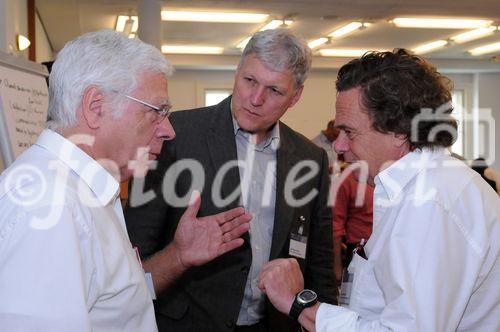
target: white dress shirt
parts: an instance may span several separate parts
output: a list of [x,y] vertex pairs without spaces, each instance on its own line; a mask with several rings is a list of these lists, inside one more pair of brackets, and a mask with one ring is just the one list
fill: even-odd
[[118,196],[119,184],[104,168],[71,142],[53,131],[45,130],[38,139],[37,143],[20,156],[0,177],[0,331],[157,331],[152,302],[145,282],[144,275],[128,237]]
[[316,316],[316,330],[321,331],[466,331],[500,332],[500,200],[491,187],[463,163],[446,154],[443,149],[432,152],[428,150],[411,152],[382,172],[375,178],[374,211],[373,233],[365,247],[367,260],[356,254],[348,270],[354,273],[354,278],[349,308],[321,304]]

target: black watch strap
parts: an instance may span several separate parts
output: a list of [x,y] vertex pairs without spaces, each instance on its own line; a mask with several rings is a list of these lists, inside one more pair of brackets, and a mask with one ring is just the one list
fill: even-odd
[[295,299],[291,307],[289,314],[289,316],[293,321],[297,322],[299,317],[301,313],[305,308],[305,307],[297,302],[297,299]]
[[311,290],[305,289],[296,294],[295,299],[290,309],[289,316],[293,321],[297,322],[300,315],[302,311],[306,308],[313,306],[317,301],[317,296],[315,292]]

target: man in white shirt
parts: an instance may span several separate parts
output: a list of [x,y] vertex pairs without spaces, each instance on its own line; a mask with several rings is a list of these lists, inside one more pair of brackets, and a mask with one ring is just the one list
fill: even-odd
[[109,29],[84,35],[68,43],[60,52],[50,75],[49,123],[36,143],[21,155],[0,177],[0,326],[3,331],[157,331],[150,291],[166,287],[191,266],[202,264],[243,244],[240,235],[248,231],[250,217],[241,207],[217,215],[201,218],[196,217],[200,204],[199,195],[193,194],[190,206],[181,219],[173,243],[158,253],[165,268],[153,277],[149,291],[141,265],[128,238],[119,198],[119,182],[144,172],[160,152],[164,140],[174,139],[175,133],[168,119],[171,105],[168,97],[167,78],[172,72],[171,65],[157,49],[136,39],[130,39]]
[[375,183],[373,233],[366,245],[358,249],[349,268],[351,287],[344,287],[345,307],[321,304],[315,300],[313,291],[298,292],[302,289],[302,278],[295,261],[288,259],[277,260],[265,266],[261,275],[260,286],[274,305],[282,312],[288,312],[310,331],[500,331],[500,200],[492,188],[464,163],[450,156],[448,149],[455,139],[457,125],[451,114],[452,109],[449,80],[442,76],[426,61],[403,50],[392,52],[374,52],[352,61],[340,69],[337,81],[336,126],[342,130],[334,147],[348,162],[357,162],[366,166],[370,183]]

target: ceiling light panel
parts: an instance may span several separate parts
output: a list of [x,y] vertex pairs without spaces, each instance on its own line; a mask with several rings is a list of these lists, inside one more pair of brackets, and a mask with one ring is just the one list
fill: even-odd
[[471,55],[476,56],[491,53],[498,51],[500,51],[500,42],[495,43],[489,44],[474,48],[468,51]]
[[364,25],[360,22],[352,22],[339,28],[330,33],[328,36],[334,38],[339,38],[353,32],[354,31],[362,27]]
[[447,45],[449,41],[443,40],[439,40],[435,41],[423,44],[416,47],[412,50],[415,54],[422,54],[430,52],[443,47]]
[[175,45],[162,45],[161,48],[162,53],[175,54],[222,54],[224,49],[222,47],[202,46]]
[[269,16],[268,14],[248,13],[217,12],[202,11],[161,11],[161,17],[163,21],[180,21],[203,22],[235,23],[261,23],[266,21]]
[[138,29],[138,16],[119,15],[116,23],[115,30],[119,32],[127,32],[127,34],[132,33],[136,33]]
[[318,51],[321,56],[342,57],[359,57],[366,53],[367,52],[369,52],[369,50],[363,49],[321,49]]
[[[294,20],[273,20],[258,30],[262,31],[274,29],[281,27],[287,27],[292,24],[293,24]],[[236,48],[244,49],[246,45],[249,41],[251,38],[251,36],[246,38],[237,44]]]
[[487,36],[493,34],[496,29],[497,31],[497,26],[491,26],[489,27],[476,29],[459,34],[452,37],[450,39],[459,44],[467,42],[473,40],[479,39]]
[[287,27],[293,23],[293,20],[271,20],[270,22],[260,29],[258,30],[261,31],[270,30],[275,29],[281,27]]
[[492,21],[488,20],[462,19],[421,18],[396,18],[391,21],[398,27],[411,28],[432,28],[455,29],[472,29],[491,26]]
[[239,43],[237,44],[237,48],[244,49],[245,47],[248,43],[251,38],[252,37],[248,37],[246,38]]
[[312,49],[316,48],[322,45],[323,45],[329,41],[329,38],[323,37],[308,42],[308,46]]

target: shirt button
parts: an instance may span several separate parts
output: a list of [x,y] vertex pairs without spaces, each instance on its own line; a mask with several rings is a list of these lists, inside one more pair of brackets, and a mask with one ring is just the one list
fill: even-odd
[[226,326],[226,327],[230,328],[234,328],[235,324],[233,320],[227,320],[225,324]]

